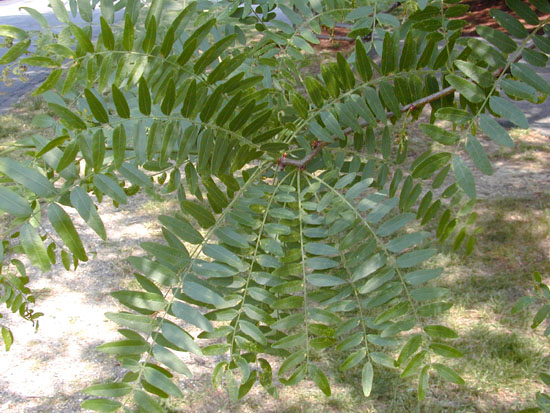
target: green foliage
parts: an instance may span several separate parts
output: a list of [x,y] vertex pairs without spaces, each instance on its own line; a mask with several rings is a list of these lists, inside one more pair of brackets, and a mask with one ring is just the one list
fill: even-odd
[[[539,272],[535,271],[533,275],[536,296],[525,296],[520,298],[513,306],[511,312],[513,314],[520,312],[535,304],[539,306],[532,321],[531,328],[536,329],[544,322],[550,319],[550,289],[547,284],[543,282],[543,278]],[[535,399],[538,408],[530,410],[546,412],[550,411],[550,397],[547,393],[537,392]],[[539,378],[546,386],[550,386],[550,375],[543,372],[539,374]],[[547,326],[542,334],[547,338],[550,334],[550,327]]]
[[[190,2],[182,9],[180,1],[72,1],[68,12],[60,0],[50,4],[64,28],[55,36],[35,11],[26,10],[43,25],[39,34],[0,25],[0,33],[11,45],[0,64],[33,64],[54,69],[39,89],[54,117],[42,116],[41,121],[55,126],[52,140],[35,134],[25,160],[0,157],[0,208],[8,214],[2,249],[2,301],[33,323],[39,315],[28,308],[32,300],[23,264],[14,257],[24,253],[31,264],[46,272],[59,256],[67,269],[89,258],[66,208],[73,207],[102,240],[109,235],[95,206],[108,199],[118,206],[142,189],[150,196],[177,200],[181,208],[171,216],[159,216],[164,241],[142,243],[146,257],[130,257],[140,289],[111,292],[128,311],[106,315],[121,327],[122,340],[103,344],[98,349],[117,358],[128,372],[122,382],[89,386],[84,392],[100,398],[84,401],[83,408],[107,412],[135,404],[145,411],[162,411],[162,399],[182,396],[173,373],[191,374],[177,353],[224,357],[213,371],[213,385],[224,383],[231,398],[243,398],[257,383],[274,396],[279,382],[290,386],[310,378],[326,396],[331,394],[330,381],[317,360],[328,347],[343,354],[340,370],[361,369],[361,385],[366,398],[371,394],[379,368],[399,369],[404,380],[417,379],[419,400],[426,396],[431,373],[459,386],[465,382],[444,360],[463,357],[452,344],[458,333],[433,321],[452,306],[451,291],[429,283],[444,271],[429,264],[439,245],[449,240],[455,249],[473,250],[475,181],[467,156],[482,173],[492,174],[492,167],[478,137],[481,130],[498,145],[511,146],[514,142],[494,117],[506,118],[521,128],[529,125],[513,100],[543,101],[550,90],[530,66],[545,65],[550,48],[542,30],[546,25],[521,1],[510,1],[510,8],[536,28],[530,32],[514,16],[498,10],[492,14],[507,33],[480,28],[483,40],[460,37],[465,21],[458,19],[467,9],[453,1],[419,1],[408,16],[397,18],[383,2],[337,0],[328,2],[302,0]],[[322,65],[318,76],[303,74],[323,26],[333,29],[338,22],[352,25],[351,37],[356,39],[353,53]],[[408,129],[426,105],[431,105],[430,123],[421,124],[422,137],[409,138]],[[88,24],[98,3],[101,11],[100,27],[70,23],[77,12]],[[62,243],[45,241],[52,235],[42,221],[48,221]],[[6,326],[1,329],[7,349],[14,339]],[[195,337],[185,331],[189,323],[202,331]],[[439,120],[452,123],[452,132],[435,123]],[[43,45],[35,53],[28,52],[31,42]],[[291,24],[276,17],[276,5]],[[548,3],[536,1],[534,5],[544,11]],[[124,16],[114,23],[116,9]]]

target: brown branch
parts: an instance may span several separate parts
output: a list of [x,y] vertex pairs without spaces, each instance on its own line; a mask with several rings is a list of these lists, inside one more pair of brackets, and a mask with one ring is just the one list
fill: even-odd
[[321,152],[323,148],[329,144],[329,142],[323,141],[317,143],[311,152],[306,155],[301,159],[292,159],[285,156],[279,158],[277,163],[282,169],[286,166],[294,166],[300,169],[304,169],[311,160]]
[[[299,169],[305,169],[306,165],[326,146],[330,143],[324,141],[317,144],[312,151],[301,159],[291,159],[284,156],[279,159],[277,163],[282,168],[287,165],[296,167]],[[417,100],[406,105],[401,108],[401,114],[416,109],[457,91],[452,85],[448,87],[423,98]],[[501,67],[492,73],[497,79],[504,72],[505,67]],[[342,132],[347,135],[353,132],[352,128],[347,128]],[[362,127],[367,126],[368,122],[364,120],[358,123]],[[515,63],[521,60],[522,56],[521,54],[514,59],[514,63]],[[395,115],[391,112],[386,112],[386,116],[391,117]],[[533,49],[536,47],[532,44],[528,49]]]
[[[300,159],[294,159],[284,156],[280,158],[277,163],[281,168],[288,166],[293,166],[303,170],[313,158],[318,155],[325,146],[329,145],[329,142],[323,141],[317,143],[311,152]],[[402,113],[418,108],[441,98],[455,92],[455,88],[451,87],[447,87],[447,88],[408,104],[404,106],[401,110]],[[343,132],[347,135],[354,131],[350,128],[346,128]],[[367,126],[369,122],[363,121],[359,123],[361,127]],[[394,115],[392,112],[387,112],[385,116],[390,117]]]

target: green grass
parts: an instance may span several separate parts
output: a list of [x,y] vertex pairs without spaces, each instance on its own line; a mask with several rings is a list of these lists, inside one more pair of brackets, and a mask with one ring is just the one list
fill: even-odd
[[49,130],[39,128],[31,123],[35,115],[48,113],[46,105],[41,98],[27,96],[22,99],[8,111],[4,113],[0,113],[0,156],[5,156],[7,153],[11,157],[18,159],[28,158],[23,149],[19,149],[13,150],[14,145],[18,145],[26,138],[30,137],[34,134],[39,134],[47,138],[53,133]]

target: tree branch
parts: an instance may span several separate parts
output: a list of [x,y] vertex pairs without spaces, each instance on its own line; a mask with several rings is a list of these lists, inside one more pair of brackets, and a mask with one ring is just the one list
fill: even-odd
[[[330,143],[324,141],[316,144],[312,151],[301,159],[292,159],[285,156],[279,158],[277,163],[282,169],[286,166],[294,166],[300,169],[305,169],[306,165],[326,146]],[[454,93],[456,90],[454,87],[450,86],[423,98],[417,100],[406,105],[401,108],[401,113],[403,113],[416,109],[450,94]],[[493,74],[496,78],[500,76],[506,68],[503,67],[496,70]],[[343,131],[346,136],[354,131],[350,128],[347,128]],[[368,122],[363,120],[359,123],[361,127],[367,126]],[[522,57],[520,54],[514,61],[514,63],[520,61]],[[394,116],[393,112],[386,112],[386,116],[390,117]],[[526,48],[535,49],[534,44]]]
[[[320,153],[323,148],[329,144],[329,142],[323,141],[316,144],[311,152],[306,155],[301,159],[294,159],[284,156],[280,158],[277,163],[281,168],[288,166],[293,166],[303,170],[311,160]],[[417,100],[406,105],[401,108],[402,113],[415,109],[455,92],[455,87],[448,87],[433,94]],[[350,128],[346,128],[343,132],[347,135],[354,131]],[[365,121],[361,121],[359,126],[363,127],[369,124]],[[387,112],[385,116],[389,117],[394,116],[393,112]]]

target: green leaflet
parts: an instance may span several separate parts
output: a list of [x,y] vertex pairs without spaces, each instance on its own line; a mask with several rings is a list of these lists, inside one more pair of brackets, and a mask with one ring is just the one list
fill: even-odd
[[384,123],[388,120],[386,114],[378,95],[374,89],[369,87],[365,88],[364,93],[368,104],[370,108],[378,120]]
[[513,76],[519,79],[538,90],[541,93],[546,94],[550,94],[550,86],[547,81],[538,75],[535,70],[523,63],[513,63],[511,66],[511,71]]
[[391,235],[409,223],[414,219],[415,219],[416,215],[411,213],[407,213],[399,215],[394,217],[387,221],[378,228],[377,233],[380,236],[385,237]]
[[180,360],[178,356],[171,351],[159,345],[155,345],[153,348],[153,354],[156,359],[175,371],[188,377],[192,377],[192,374],[184,362]]
[[141,186],[147,188],[152,188],[153,184],[150,178],[134,166],[134,165],[125,162],[119,169],[119,172],[134,185]]
[[501,81],[501,87],[504,92],[509,96],[520,99],[525,100],[536,101],[537,95],[535,88],[534,88],[529,85],[522,82],[510,79],[505,79]]
[[384,104],[392,113],[396,118],[401,118],[401,109],[393,87],[389,83],[385,82],[380,82],[379,87],[379,93]]
[[311,99],[315,106],[320,107],[323,105],[323,92],[324,86],[317,80],[309,76],[305,78],[305,87]]
[[108,397],[121,397],[131,392],[131,386],[125,383],[103,383],[90,386],[82,390],[83,393],[88,394],[95,396]]
[[396,237],[390,240],[386,246],[390,252],[399,253],[410,247],[414,246],[429,237],[429,233],[425,232],[415,232]]
[[222,262],[231,266],[241,271],[245,271],[248,267],[248,266],[244,264],[238,256],[224,247],[220,245],[211,244],[203,245],[202,251],[204,254],[218,261]]
[[506,64],[506,60],[505,56],[490,46],[485,42],[479,39],[475,38],[468,39],[468,45],[472,50],[475,55],[486,62],[491,68],[496,68],[501,67]]
[[521,52],[523,57],[528,63],[532,65],[541,67],[545,67],[548,60],[548,56],[546,54],[533,50],[526,48]]
[[133,395],[135,400],[142,410],[146,412],[157,413],[162,413],[165,411],[158,402],[144,392],[140,390],[134,390]]
[[425,350],[418,353],[411,360],[405,368],[401,374],[401,377],[404,378],[408,377],[414,374],[420,367],[422,363],[423,362],[427,352]]
[[440,343],[432,343],[429,348],[437,354],[447,358],[459,358],[463,357],[463,354],[458,350],[448,345]]
[[459,109],[451,107],[445,107],[438,109],[435,115],[437,119],[449,121],[459,125],[468,123],[474,117],[470,113],[464,110]]
[[440,298],[448,296],[449,290],[445,288],[427,287],[419,288],[411,291],[411,296],[418,301],[426,301]]
[[156,261],[153,261],[147,258],[133,256],[128,258],[128,260],[134,267],[148,278],[161,284],[167,286],[173,286],[178,284],[179,280],[175,272]]
[[117,313],[108,312],[104,314],[108,319],[124,327],[125,327],[148,334],[152,332],[156,325],[155,320],[147,316],[138,314],[125,312],[121,312]]
[[198,310],[182,302],[178,301],[174,301],[171,306],[171,312],[177,317],[200,328],[204,331],[211,332],[215,330],[209,320],[204,317]]
[[224,227],[218,229],[215,234],[222,242],[228,245],[238,248],[248,248],[249,246],[246,234],[242,234],[237,232],[230,227]]
[[69,15],[62,1],[60,0],[51,0],[51,2],[50,3],[55,15],[60,22],[65,23],[70,23],[70,20]]
[[104,46],[109,50],[114,50],[115,44],[114,36],[112,31],[109,25],[102,15],[100,18],[101,33],[103,41]]
[[208,49],[204,52],[194,65],[193,69],[196,74],[200,74],[233,43],[237,36],[235,33],[231,35],[227,36],[215,43]]
[[151,312],[164,310],[166,306],[166,302],[163,297],[157,294],[148,292],[134,291],[123,290],[121,291],[115,291],[110,294],[112,296],[126,306],[133,309],[143,309]]
[[388,368],[393,369],[395,368],[395,362],[393,358],[386,354],[381,352],[371,352],[370,355],[371,360],[375,363]]
[[476,137],[472,135],[468,135],[468,141],[467,139],[466,149],[468,153],[473,160],[477,168],[487,175],[492,175],[493,171],[492,167],[484,148],[479,142]]
[[452,156],[452,167],[456,180],[458,184],[461,188],[470,198],[475,199],[476,197],[476,188],[474,179],[472,174],[470,170],[463,160],[457,155]]
[[79,236],[68,214],[57,204],[53,203],[48,208],[48,218],[53,227],[63,241],[78,260],[83,261],[87,261],[88,259]]
[[28,33],[25,31],[17,27],[9,25],[2,25],[4,24],[0,25],[0,36],[9,37],[20,40],[24,40],[24,39],[28,38]]
[[491,9],[490,12],[491,16],[504,28],[509,32],[512,36],[520,38],[524,38],[528,36],[528,32],[526,28],[514,17],[507,13],[501,10],[495,9]]
[[527,23],[532,25],[536,25],[540,23],[539,19],[536,13],[525,3],[519,0],[507,0],[506,3],[520,18],[524,19]]
[[427,365],[421,369],[419,376],[418,383],[418,400],[421,401],[425,398],[429,380],[429,371],[430,367],[431,366]]
[[118,410],[123,406],[120,402],[107,399],[90,399],[86,400],[81,403],[81,407],[84,409],[97,411],[104,412],[113,412]]
[[309,364],[308,367],[310,376],[320,390],[327,396],[331,396],[331,391],[329,382],[325,375],[318,367],[313,364]]
[[309,253],[314,255],[318,255],[331,256],[338,255],[338,250],[333,246],[321,243],[310,242],[304,245],[305,251]]
[[158,243],[150,242],[144,242],[140,244],[143,249],[155,257],[159,262],[177,272],[182,267],[189,263],[189,257],[186,250],[183,248],[176,248]]
[[146,342],[142,340],[136,340],[128,339],[104,344],[97,347],[97,350],[101,351],[107,354],[118,355],[138,355],[146,351],[148,346]]
[[505,53],[510,53],[514,52],[517,48],[516,44],[509,36],[502,32],[491,27],[481,25],[476,26],[476,32],[482,37],[498,48]]
[[423,249],[421,250],[417,250],[405,253],[397,258],[397,266],[400,268],[407,268],[415,266],[427,260],[438,252],[434,249]]
[[406,274],[404,278],[406,282],[412,285],[418,285],[428,281],[437,277],[443,273],[443,268],[438,268],[436,269],[426,269],[414,271]]
[[70,129],[84,130],[87,129],[87,125],[80,117],[70,110],[60,105],[53,103],[48,103],[48,108],[58,116],[61,123],[65,126]]
[[146,79],[142,76],[139,81],[138,101],[139,107],[140,112],[145,115],[149,115],[151,112],[151,98],[149,88]]
[[361,382],[362,386],[363,394],[365,397],[369,397],[371,393],[372,389],[373,381],[374,376],[373,367],[370,361],[367,361],[364,365],[362,371],[362,377]]
[[164,216],[159,216],[159,221],[168,229],[184,241],[188,242],[192,244],[198,244],[202,242],[203,238],[201,234],[193,228],[193,226],[186,220],[181,217],[176,217],[166,216],[162,215]]
[[170,322],[164,321],[162,328],[162,333],[165,338],[170,342],[175,345],[179,348],[189,351],[196,355],[201,356],[202,352],[191,336],[184,330],[176,325]]
[[40,13],[34,9],[33,8],[25,7],[21,7],[20,9],[24,10],[34,19],[38,22],[43,29],[47,29],[49,28],[49,24],[45,17]]
[[397,36],[393,35],[389,32],[386,32],[383,42],[381,65],[382,73],[386,75],[394,71],[397,67],[397,58],[399,50],[399,41],[396,42]]
[[17,43],[8,50],[0,59],[0,65],[8,64],[14,61],[26,52],[26,51],[30,45],[30,40],[24,40]]
[[455,133],[448,131],[435,125],[429,124],[420,124],[419,126],[422,131],[435,141],[440,143],[444,145],[453,145],[459,140],[459,136]]
[[20,240],[22,247],[32,263],[37,266],[43,271],[48,271],[51,266],[44,244],[37,231],[37,230],[28,223],[25,223],[20,230]]
[[31,215],[32,210],[25,199],[13,191],[2,187],[0,187],[0,209],[14,216],[18,217],[25,218]]
[[483,91],[478,86],[471,82],[458,76],[454,75],[447,75],[445,78],[450,85],[454,87],[458,92],[471,102],[476,103],[480,103],[484,101],[485,95]]
[[390,198],[374,206],[371,212],[367,215],[366,219],[370,224],[375,224],[381,221],[398,203],[398,198]]
[[494,76],[487,70],[473,63],[465,61],[459,60],[455,60],[454,63],[456,67],[460,70],[467,76],[482,87],[486,88],[492,86],[495,80]]
[[510,137],[507,131],[495,120],[491,117],[485,114],[481,114],[479,120],[480,118],[480,126],[484,133],[491,139],[498,144],[508,147],[513,147],[514,143]]
[[206,209],[200,205],[191,201],[182,201],[181,203],[182,211],[186,212],[196,219],[200,226],[204,228],[209,228],[215,224],[215,219],[213,215]]
[[193,281],[188,281],[184,283],[183,290],[184,293],[194,300],[204,303],[209,304],[222,308],[226,306],[226,301],[217,293],[215,291]]
[[154,46],[156,41],[157,25],[155,16],[151,16],[151,19],[149,19],[147,24],[145,37],[142,44],[143,51],[146,53],[150,52]]
[[436,338],[448,338],[452,339],[454,338],[458,338],[458,334],[453,330],[447,327],[439,325],[429,325],[424,327],[424,331],[429,335]]
[[105,157],[105,136],[102,130],[98,130],[94,135],[92,141],[92,152],[93,166],[95,171],[97,172],[101,171]]
[[258,343],[263,346],[267,345],[267,339],[258,327],[254,324],[250,322],[241,319],[239,323],[240,328],[242,332],[249,336]]
[[124,161],[126,152],[127,144],[126,138],[126,133],[125,129],[123,125],[119,125],[113,132],[113,139],[112,141],[113,145],[113,149],[114,165],[117,169],[121,168]]
[[90,39],[84,30],[74,24],[71,23],[69,26],[71,31],[76,38],[79,45],[83,50],[87,52],[92,53],[94,52],[94,47]]
[[412,31],[409,31],[405,39],[405,42],[403,47],[399,64],[400,69],[405,70],[410,70],[414,68],[416,64],[417,57],[417,46]]
[[171,379],[164,374],[158,370],[151,367],[145,367],[143,375],[144,379],[150,384],[154,386],[162,391],[167,394],[176,397],[180,397],[183,395],[180,389],[173,383]]
[[175,94],[176,88],[173,79],[170,79],[166,88],[165,96],[161,104],[161,110],[164,115],[169,116],[173,109],[175,102]]
[[306,266],[314,270],[324,270],[332,268],[339,266],[339,263],[336,261],[328,258],[322,257],[316,257],[312,258],[308,258],[305,262]]
[[60,78],[63,71],[62,69],[55,69],[50,73],[46,79],[42,84],[42,85],[32,92],[32,95],[35,96],[39,95],[55,87],[57,83]]
[[396,362],[397,366],[403,365],[412,355],[416,353],[422,344],[423,340],[421,335],[418,334],[411,337],[403,347]]
[[116,180],[106,175],[102,174],[96,174],[93,180],[96,187],[102,192],[110,197],[118,203],[123,204],[127,203],[127,197],[123,189],[121,188]]
[[97,97],[88,89],[84,89],[85,97],[92,112],[95,118],[101,123],[109,123],[109,118],[107,112]]
[[438,363],[433,363],[433,368],[435,369],[439,376],[446,380],[459,385],[464,385],[465,383],[463,379],[451,368],[442,364]]
[[112,95],[113,99],[118,115],[123,118],[130,118],[130,110],[126,99],[123,94],[117,86],[114,83],[112,86]]
[[308,282],[313,285],[319,287],[329,287],[341,285],[346,284],[345,280],[338,277],[326,274],[321,274],[313,273],[308,276]]
[[363,81],[367,81],[371,78],[373,73],[371,65],[367,54],[362,41],[358,38],[355,43],[355,50],[356,58],[355,65]]
[[367,260],[354,271],[352,275],[352,281],[357,281],[364,278],[368,276],[379,269],[385,265],[386,261],[386,257],[383,253],[379,253],[374,255]]
[[130,15],[129,14],[125,14],[125,21],[123,33],[122,44],[125,50],[130,51],[133,49],[134,39],[134,29],[132,20]]

